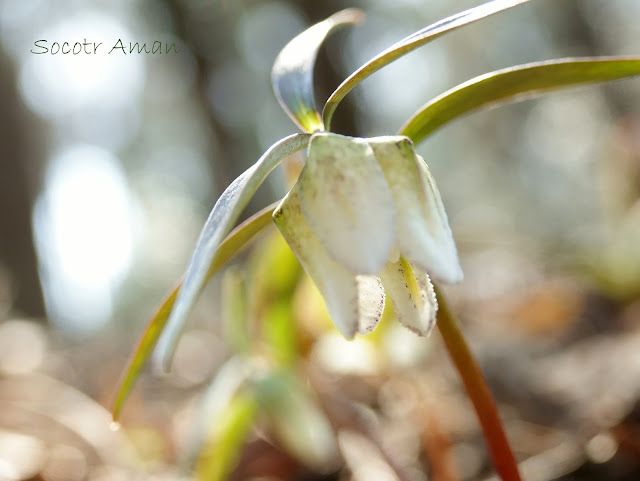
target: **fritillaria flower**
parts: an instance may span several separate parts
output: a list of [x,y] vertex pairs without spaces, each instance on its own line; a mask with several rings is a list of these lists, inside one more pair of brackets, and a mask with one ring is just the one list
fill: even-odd
[[[455,246],[439,194],[424,160],[415,154],[410,139],[418,143],[447,123],[471,111],[536,95],[561,87],[596,81],[612,80],[638,74],[640,63],[636,57],[560,59],[516,66],[471,79],[424,104],[398,131],[403,135],[360,140],[331,133],[331,121],[341,100],[364,79],[410,52],[444,34],[531,0],[494,0],[429,25],[394,44],[358,68],[330,95],[321,111],[316,108],[313,84],[313,68],[317,53],[329,32],[343,25],[359,22],[363,12],[347,8],[305,30],[287,44],[273,63],[272,84],[281,106],[304,133],[294,134],[277,141],[221,194],[204,226],[180,287],[161,306],[146,339],[153,346],[155,335],[160,332],[154,357],[158,366],[166,370],[186,320],[201,291],[222,258],[248,240],[264,218],[257,216],[242,229],[243,234],[228,240],[226,253],[219,250],[247,203],[272,170],[289,155],[307,147],[307,163],[297,184],[281,203],[276,214],[276,224],[324,296],[329,311],[341,331],[349,338],[376,327],[388,296],[402,324],[421,334],[427,334],[434,323],[437,306],[429,275],[441,282],[456,282],[462,277]],[[147,352],[145,343],[131,373],[132,377]]]
[[439,192],[424,160],[415,153],[412,142],[407,137],[391,136],[366,139],[348,137],[327,132],[313,134],[309,142],[306,163],[297,182],[274,212],[274,219],[281,233],[323,296],[330,314],[340,331],[348,338],[371,331],[381,318],[385,303],[385,291],[393,303],[397,317],[403,325],[421,335],[427,335],[435,323],[437,303],[429,275],[442,282],[457,282],[463,278],[455,245]]

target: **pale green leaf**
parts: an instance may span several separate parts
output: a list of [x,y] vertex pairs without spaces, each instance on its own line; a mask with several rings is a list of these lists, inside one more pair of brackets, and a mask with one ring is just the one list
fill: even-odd
[[348,77],[333,93],[328,100],[324,108],[323,117],[325,128],[329,131],[332,117],[340,101],[356,86],[365,79],[388,64],[444,34],[507,9],[526,3],[531,0],[495,0],[450,16],[420,30],[393,45],[366,63]]
[[165,328],[159,340],[154,355],[156,365],[167,371],[182,328],[195,303],[200,292],[206,283],[208,270],[221,242],[237,220],[243,209],[270,172],[285,158],[306,146],[310,137],[310,134],[294,134],[279,141],[266,151],[259,160],[236,179],[223,193],[214,206],[203,228],[185,273],[183,284],[179,292]]
[[278,232],[261,243],[261,249],[256,252],[253,273],[249,282],[251,289],[249,296],[252,306],[252,317],[261,319],[260,324],[261,336],[264,340],[270,357],[279,365],[292,365],[298,359],[298,340],[295,315],[292,305],[300,279],[302,269],[295,255]]
[[297,339],[296,324],[291,303],[291,299],[282,299],[267,306],[262,314],[263,322],[262,329],[265,342],[269,349],[271,356],[279,366],[290,366],[294,365],[299,356]]
[[[181,286],[180,281],[165,298],[150,320],[124,372],[116,397],[112,413],[114,421],[118,419],[123,406],[143,366],[150,355],[165,325]],[[267,226],[271,224],[272,215],[277,203],[274,203],[256,214],[233,230],[221,244],[214,257],[207,272],[206,279],[210,278],[231,258],[257,234]]]
[[342,25],[358,23],[363,17],[362,11],[355,9],[348,9],[339,12],[299,34],[285,46],[276,59],[272,69],[272,84],[276,95],[282,107],[290,117],[303,131],[310,132],[323,129],[322,122],[320,115],[315,106],[313,84],[313,70],[318,51],[329,33],[335,28]]
[[279,443],[291,454],[306,465],[321,472],[328,472],[336,468],[335,464],[337,457],[337,447],[333,430],[328,420],[309,391],[303,387],[293,371],[273,371],[262,376],[254,378],[253,391]]
[[199,459],[195,469],[195,479],[202,481],[223,481],[227,479],[235,467],[241,452],[242,447],[251,429],[258,410],[258,402],[248,391],[247,393],[236,396],[226,405],[221,413],[213,421],[207,441],[201,450]]
[[409,137],[416,143],[421,141],[435,130],[460,116],[481,108],[530,98],[559,88],[588,83],[614,80],[640,74],[640,57],[599,57],[597,58],[570,58],[527,64],[489,73],[470,80],[442,94],[425,105],[400,129],[400,133]]
[[224,341],[231,348],[233,352],[246,353],[250,352],[250,346],[249,319],[247,305],[247,291],[244,276],[240,266],[232,266],[226,269],[222,281],[221,295],[222,313],[222,330],[224,334]]

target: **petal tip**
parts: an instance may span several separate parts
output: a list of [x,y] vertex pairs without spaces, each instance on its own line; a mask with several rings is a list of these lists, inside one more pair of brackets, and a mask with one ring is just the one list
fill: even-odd
[[438,268],[431,271],[430,274],[439,281],[448,284],[455,284],[461,282],[464,278],[464,273],[458,259],[457,255],[456,253],[455,259],[451,259],[450,262],[442,263]]
[[358,332],[357,325],[350,325],[348,326],[340,322],[336,322],[336,318],[332,317],[333,323],[336,328],[342,335],[345,339],[349,341],[354,341],[355,337]]

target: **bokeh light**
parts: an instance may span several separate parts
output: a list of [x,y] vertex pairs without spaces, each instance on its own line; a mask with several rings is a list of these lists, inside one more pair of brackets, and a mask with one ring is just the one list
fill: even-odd
[[46,187],[38,200],[34,214],[37,244],[39,248],[45,295],[52,321],[74,333],[87,334],[101,327],[111,316],[114,290],[126,274],[131,262],[136,238],[135,226],[138,221],[135,216],[134,202],[129,193],[126,179],[117,159],[105,150],[90,145],[74,145],[53,157],[47,170]]

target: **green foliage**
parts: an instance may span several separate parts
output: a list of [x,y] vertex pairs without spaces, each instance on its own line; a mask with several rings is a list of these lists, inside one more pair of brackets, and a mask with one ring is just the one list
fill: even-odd
[[280,104],[294,122],[305,132],[312,132],[318,130],[324,130],[320,114],[315,107],[313,81],[313,69],[318,51],[329,33],[334,29],[342,25],[358,23],[363,17],[363,13],[355,9],[349,9],[337,13],[325,20],[309,28],[288,43],[275,60],[272,70],[272,85]]
[[[112,413],[114,421],[118,419],[123,406],[141,370],[154,348],[170,314],[181,286],[180,281],[165,298],[150,320],[125,370],[117,392]],[[220,246],[207,269],[206,278],[210,279],[215,273],[259,232],[270,224],[271,216],[275,206],[269,206],[256,214],[235,229]]]
[[410,35],[379,54],[359,68],[353,73],[335,90],[327,101],[323,111],[323,119],[326,129],[330,130],[331,120],[336,109],[343,98],[355,87],[369,76],[403,56],[437,38],[447,33],[513,7],[529,2],[531,0],[494,0],[443,19]]
[[200,451],[200,455],[195,470],[195,479],[202,481],[223,481],[233,471],[243,444],[252,427],[255,416],[257,412],[258,404],[254,396],[249,393],[236,395],[225,407],[212,423],[208,437]]
[[492,107],[545,94],[555,89],[588,83],[614,80],[640,74],[640,58],[618,57],[608,58],[576,58],[555,60],[522,65],[486,74],[468,81],[442,94],[429,102],[411,117],[400,130],[400,134],[410,137],[415,143],[419,143],[440,127],[459,117],[483,107]]
[[214,206],[204,226],[186,270],[183,282],[155,351],[156,366],[164,370],[168,370],[171,358],[184,324],[208,278],[210,267],[222,242],[235,223],[250,199],[269,174],[280,162],[306,145],[309,136],[304,134],[294,134],[278,141],[266,151],[259,160],[236,179],[223,193]]
[[250,352],[251,342],[248,322],[247,295],[246,283],[241,269],[237,267],[231,267],[225,271],[222,286],[222,298],[224,301],[222,304],[222,317],[224,337],[226,342],[234,352],[246,354]]
[[269,421],[269,425],[279,440],[287,449],[291,453],[304,463],[323,473],[335,465],[336,445],[333,431],[328,421],[307,390],[302,387],[294,372],[286,370],[274,371],[254,379],[253,388],[256,396],[259,400],[262,408]]
[[292,306],[293,297],[301,275],[301,268],[296,258],[283,240],[279,235],[274,235],[265,240],[263,249],[257,252],[256,266],[251,281],[250,293],[252,309],[251,317],[258,319],[259,329],[262,335],[269,357],[277,366],[291,366],[298,357],[297,334],[295,321]]

